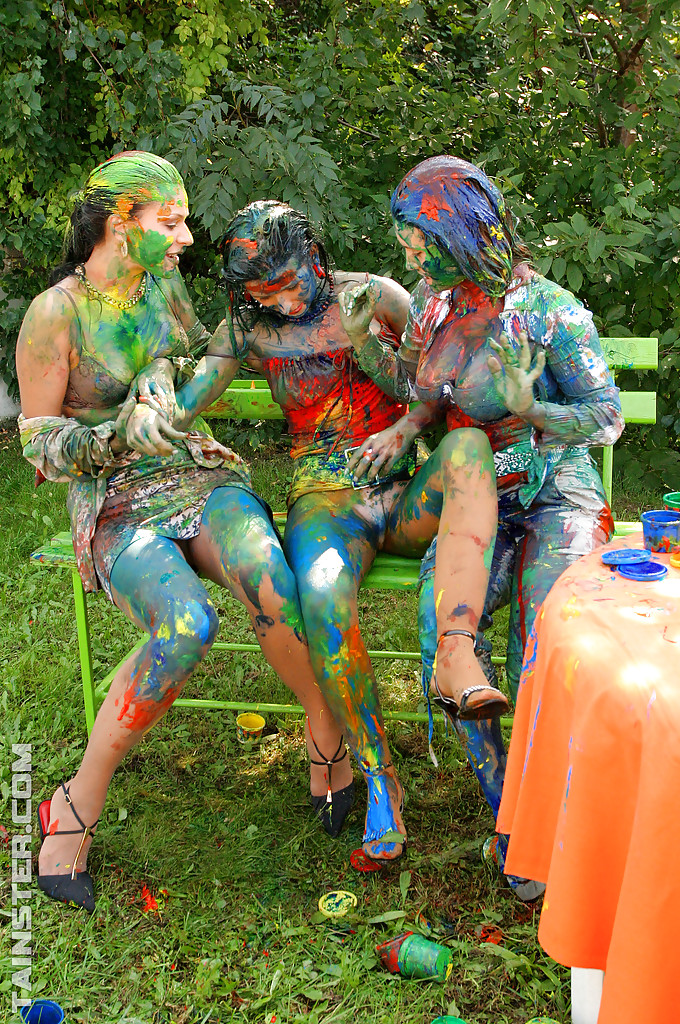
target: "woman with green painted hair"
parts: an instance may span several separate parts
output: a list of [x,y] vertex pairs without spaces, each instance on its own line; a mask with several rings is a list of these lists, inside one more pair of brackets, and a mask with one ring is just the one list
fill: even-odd
[[[103,807],[111,777],[125,755],[164,714],[213,643],[218,629],[217,611],[199,574],[224,587],[245,605],[266,658],[303,704],[315,736],[322,735],[325,746],[342,749],[341,735],[315,681],[306,644],[295,579],[284,558],[268,507],[251,489],[248,470],[240,458],[190,423],[182,432],[170,427],[164,398],[173,366],[210,348],[209,337],[195,316],[178,268],[180,253],[192,243],[185,186],[172,163],[148,153],[125,151],[94,169],[76,202],[67,234],[65,263],[52,275],[51,286],[32,302],[22,325],[16,352],[22,407],[19,423],[24,456],[37,467],[39,479],[69,483],[68,502],[78,567],[87,592],[100,588],[150,639],[118,668],[98,715],[77,775],[40,806],[39,886],[52,898],[93,911],[95,891],[86,864],[90,838]],[[331,793],[326,764],[312,770],[312,796]],[[336,766],[332,781],[343,788],[352,780],[347,758]]]

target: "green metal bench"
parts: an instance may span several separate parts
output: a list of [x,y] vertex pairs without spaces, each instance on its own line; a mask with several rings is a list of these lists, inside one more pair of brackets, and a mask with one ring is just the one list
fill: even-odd
[[[46,569],[59,568],[70,570],[73,588],[85,713],[88,734],[92,728],[98,707],[103,700],[120,662],[97,682],[94,677],[89,628],[87,599],[77,569],[70,533],[63,531],[33,553],[30,557]],[[205,414],[209,418],[228,418],[252,420],[284,419],[281,409],[273,400],[265,380],[235,380]],[[379,553],[362,585],[364,589],[410,591],[417,589],[420,560]],[[603,338],[602,343],[611,369],[655,369],[658,365],[658,344],[656,338]],[[200,709],[252,710],[300,714],[303,709],[298,705],[271,704],[200,698],[178,698],[173,706]],[[654,423],[656,419],[656,394],[652,392],[621,392],[621,401],[624,418],[631,423]],[[369,650],[371,659],[420,661],[420,653],[416,651]],[[607,498],[611,501],[613,451],[612,447],[603,449],[603,478]],[[258,652],[259,645],[226,642],[218,639],[211,649],[239,652]],[[427,721],[427,715],[419,712],[385,710],[385,717],[408,721]],[[624,535],[639,529],[639,523],[616,522],[616,535]],[[146,642],[145,634],[131,650],[136,650]],[[274,514],[279,523],[285,522],[285,514]],[[496,664],[504,664],[505,658],[493,657]]]

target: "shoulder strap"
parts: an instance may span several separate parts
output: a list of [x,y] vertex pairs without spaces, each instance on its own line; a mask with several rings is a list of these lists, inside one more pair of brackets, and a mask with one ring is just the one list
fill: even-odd
[[80,356],[82,345],[82,326],[79,312],[73,297],[70,292],[56,284],[54,290],[65,296],[68,300],[72,307],[75,315],[75,319],[77,327],[77,345],[78,355]]

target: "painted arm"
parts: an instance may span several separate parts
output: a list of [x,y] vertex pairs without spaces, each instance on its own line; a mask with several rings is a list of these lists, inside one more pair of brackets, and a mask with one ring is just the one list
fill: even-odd
[[16,360],[20,388],[22,412],[19,419],[21,441],[24,457],[39,469],[46,479],[63,482],[88,474],[96,477],[113,458],[112,442],[116,435],[116,422],[112,419],[95,426],[83,425],[73,418],[62,415],[62,408],[69,377],[72,346],[73,311],[62,295],[49,289],[34,299],[24,318],[17,343]]
[[362,369],[386,394],[400,402],[407,402],[414,397],[408,376],[395,350],[371,329],[371,321],[376,320],[387,324],[400,338],[406,326],[409,304],[408,292],[390,279],[379,277],[371,277],[365,282],[344,290],[338,297],[341,323],[353,346],[357,361]]
[[443,417],[444,413],[436,404],[421,403],[414,406],[392,426],[367,438],[357,449],[348,463],[348,468],[357,480],[364,477],[369,481],[389,472],[403,454],[409,450],[416,438]]
[[[552,317],[550,329],[533,362],[527,334],[520,331],[515,343],[504,334],[498,342],[489,341],[494,354],[487,360],[497,391],[507,408],[524,419],[536,429],[540,444],[549,446],[565,444],[612,445],[619,438],[624,426],[618,392],[602,352],[598,335],[589,312],[579,305],[559,309]],[[547,401],[541,379],[546,366],[565,398],[565,404]]]
[[193,419],[217,399],[234,379],[243,357],[244,340],[242,334],[234,325],[231,316],[228,311],[227,318],[221,322],[211,340],[205,355],[199,360],[191,380],[184,384],[176,393],[176,411],[174,419],[174,425],[181,428],[190,424]]

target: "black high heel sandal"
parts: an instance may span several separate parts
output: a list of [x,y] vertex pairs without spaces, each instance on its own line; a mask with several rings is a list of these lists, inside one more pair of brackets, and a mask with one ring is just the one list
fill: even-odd
[[[432,703],[439,707],[453,723],[456,719],[464,721],[497,718],[509,711],[509,702],[502,692],[489,684],[481,684],[468,687],[463,691],[459,705],[452,697],[441,693],[436,676],[436,663],[433,675],[433,682],[437,695],[432,697]],[[494,694],[492,698],[472,706],[468,706],[469,698],[473,693],[487,690]],[[464,636],[476,643],[476,636],[468,630],[454,629],[443,632],[438,639],[438,646],[442,639],[447,636],[456,635]]]
[[68,806],[81,827],[77,830],[49,832],[51,801],[43,801],[38,807],[38,821],[41,844],[52,835],[76,835],[83,831],[82,840],[73,861],[71,874],[47,875],[38,875],[37,881],[40,888],[48,897],[85,910],[91,913],[95,910],[94,887],[92,878],[88,871],[76,872],[76,866],[82,849],[88,837],[93,833],[98,821],[91,826],[86,826],[75,809],[66,786],[62,782],[62,789]]
[[[339,763],[347,757],[347,750],[344,746],[344,738],[342,739],[332,759],[326,759],[315,742],[310,727],[309,732],[314,748],[322,760],[318,761],[310,758],[310,763],[317,765],[326,765],[328,769],[327,792],[325,796],[315,796],[310,794],[313,808],[328,835],[335,839],[340,832],[346,817],[354,803],[355,791],[354,781],[336,793],[332,792],[332,765]],[[342,756],[338,756],[342,750]]]

